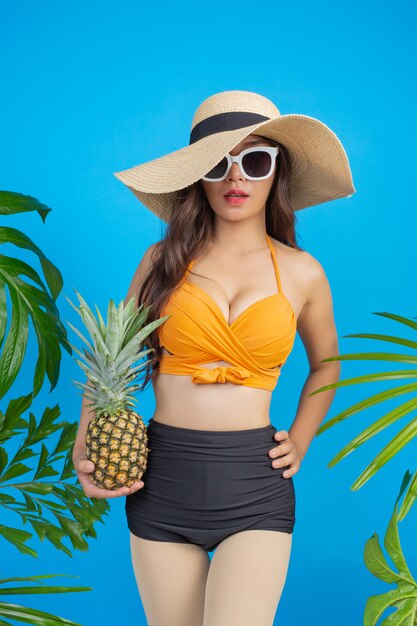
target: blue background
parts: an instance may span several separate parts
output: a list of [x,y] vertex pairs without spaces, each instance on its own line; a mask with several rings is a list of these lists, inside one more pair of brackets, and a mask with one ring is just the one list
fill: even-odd
[[[372,313],[383,310],[413,318],[416,313],[415,266],[415,192],[416,84],[413,78],[416,60],[415,5],[410,2],[319,2],[207,3],[73,2],[1,2],[1,188],[32,195],[53,209],[44,225],[37,214],[24,214],[3,221],[25,232],[60,269],[66,282],[58,301],[62,318],[81,328],[81,321],[63,296],[76,302],[75,289],[104,312],[111,297],[117,303],[125,297],[134,272],[146,248],[164,234],[164,224],[145,208],[112,174],[187,145],[193,112],[206,97],[218,91],[237,89],[256,91],[271,99],[283,114],[300,113],[319,118],[339,136],[350,160],[356,195],[297,212],[298,242],[322,263],[331,285],[341,353],[377,350],[402,352],[393,346],[344,337],[348,333],[377,332],[414,338],[412,330]],[[298,626],[361,625],[366,598],[390,588],[367,572],[363,559],[364,543],[376,532],[382,540],[406,469],[415,470],[415,444],[411,444],[356,493],[349,489],[355,478],[405,423],[396,424],[330,470],[327,464],[347,442],[394,404],[359,414],[314,439],[294,481],[297,497],[297,519],[287,580],[275,624]],[[110,501],[111,511],[86,553],[75,552],[73,559],[34,538],[30,544],[41,553],[38,560],[22,554],[2,540],[1,577],[55,573],[78,574],[80,579],[55,579],[50,584],[92,585],[92,592],[47,596],[13,597],[4,599],[41,608],[89,626],[136,626],[146,624],[131,565],[123,497]],[[289,429],[309,367],[299,336],[272,399],[271,418],[275,427]],[[44,407],[59,404],[63,420],[78,421],[82,401],[71,379],[84,380],[80,367],[64,352],[59,385],[50,395],[48,382],[31,408],[39,419]],[[397,384],[387,383],[346,387],[338,392],[327,418],[362,398]],[[3,403],[31,390],[37,346],[32,333],[23,370]],[[411,572],[416,564],[413,537],[414,509],[399,528],[403,547]],[[342,378],[397,367],[395,363],[342,363]],[[151,388],[138,398],[140,412],[147,420],[155,405]],[[33,254],[5,246],[3,251],[40,267]],[[2,523],[21,526],[19,517],[2,513]],[[80,346],[73,332],[68,328],[70,341]]]

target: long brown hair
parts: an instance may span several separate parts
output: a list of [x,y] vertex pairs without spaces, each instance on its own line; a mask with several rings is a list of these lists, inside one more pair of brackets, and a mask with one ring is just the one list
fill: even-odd
[[[208,201],[200,181],[176,192],[172,213],[166,231],[165,237],[158,242],[152,253],[150,270],[142,285],[138,297],[138,306],[147,302],[150,306],[146,323],[159,319],[165,303],[177,286],[191,260],[200,256],[206,248],[214,232],[215,214]],[[287,245],[302,250],[296,241],[295,226],[296,217],[290,206],[289,199],[289,184],[291,172],[291,161],[289,152],[282,144],[266,138],[271,144],[279,147],[277,165],[271,190],[266,202],[266,230],[267,234]],[[158,328],[146,338],[146,346],[153,349],[152,357],[148,359],[144,372],[145,378],[142,387],[143,391],[157,374],[163,349],[159,345]]]

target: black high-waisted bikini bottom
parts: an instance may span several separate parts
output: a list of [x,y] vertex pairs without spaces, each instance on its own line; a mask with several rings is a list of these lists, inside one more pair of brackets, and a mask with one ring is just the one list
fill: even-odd
[[279,443],[272,437],[277,430],[272,424],[260,428],[232,431],[209,431],[177,427],[154,421],[151,417],[147,427],[149,452],[147,468],[142,478],[145,487],[126,497],[125,506],[128,526],[133,535],[152,540],[197,544],[209,552],[214,550],[224,538],[239,531],[253,529],[263,529],[292,533],[295,522],[295,491],[292,477],[285,478],[281,475],[289,465],[274,469],[268,451]]

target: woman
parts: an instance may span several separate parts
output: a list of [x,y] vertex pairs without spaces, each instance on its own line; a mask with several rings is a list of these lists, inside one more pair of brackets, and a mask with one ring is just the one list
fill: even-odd
[[[79,429],[74,464],[87,495],[98,497],[126,496],[126,511],[136,580],[149,624],[176,626],[271,626],[287,575],[295,517],[295,493],[292,479],[333,399],[333,390],[310,397],[311,392],[338,379],[339,362],[321,362],[339,352],[329,284],[321,264],[295,243],[295,210],[355,193],[346,153],[333,131],[316,119],[302,115],[282,115],[271,101],[253,92],[229,91],[213,95],[200,105],[193,118],[189,145],[169,155],[116,174],[150,210],[169,223],[165,237],[146,251],[125,297],[151,306],[147,322],[166,316],[166,321],[147,339],[156,356],[147,365],[145,384],[152,380],[157,406],[148,426],[150,454],[144,478],[129,489],[108,492],[92,485],[87,477],[94,467],[81,452],[87,417],[86,409]],[[294,344],[296,329],[305,347],[311,369],[303,389],[295,419],[288,432],[271,426],[269,414],[271,395]]]

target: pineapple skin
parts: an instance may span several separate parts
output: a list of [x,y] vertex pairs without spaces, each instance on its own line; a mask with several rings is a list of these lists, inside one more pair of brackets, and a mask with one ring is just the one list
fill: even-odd
[[147,446],[148,442],[147,428],[141,416],[129,409],[117,411],[114,415],[103,414],[94,416],[88,424],[85,438],[86,452],[87,459],[94,463],[95,468],[91,475],[92,482],[99,487],[111,490],[115,490],[124,486],[130,487],[135,482],[141,479],[146,470],[148,457],[150,450]]

